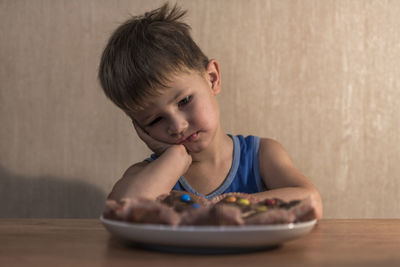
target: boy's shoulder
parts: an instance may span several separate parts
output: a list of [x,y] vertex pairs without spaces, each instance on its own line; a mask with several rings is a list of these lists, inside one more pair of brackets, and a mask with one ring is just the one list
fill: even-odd
[[269,155],[274,154],[280,151],[284,150],[283,146],[277,141],[271,138],[262,137],[254,135],[247,135],[247,136],[239,134],[240,135],[230,135],[234,141],[237,140],[238,144],[250,146],[254,147],[258,147],[258,151],[262,153],[265,153]]
[[279,165],[291,162],[288,152],[285,149],[279,142],[271,138],[260,138],[259,153],[259,159],[263,161],[265,163],[269,163],[273,165]]
[[281,144],[276,140],[271,138],[263,137],[259,137],[260,139],[260,146],[262,146],[266,148],[272,149],[281,147],[283,148]]

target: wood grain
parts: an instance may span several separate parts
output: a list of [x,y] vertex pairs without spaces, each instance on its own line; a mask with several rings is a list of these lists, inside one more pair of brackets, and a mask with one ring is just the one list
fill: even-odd
[[0,265],[5,266],[123,266],[129,265],[140,266],[187,266],[188,262],[193,266],[242,266],[248,264],[255,266],[263,266],[267,263],[273,266],[397,266],[400,262],[400,256],[398,252],[398,245],[400,241],[400,220],[391,219],[362,219],[346,220],[330,219],[321,220],[311,233],[306,236],[286,243],[274,250],[260,251],[248,253],[211,255],[203,254],[177,254],[147,250],[133,246],[126,246],[111,237],[97,219],[0,219],[0,235],[3,239],[0,243]]

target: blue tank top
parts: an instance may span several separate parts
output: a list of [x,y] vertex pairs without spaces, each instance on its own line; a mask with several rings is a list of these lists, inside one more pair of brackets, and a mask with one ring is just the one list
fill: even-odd
[[[243,137],[242,135],[232,136],[230,135],[233,141],[233,159],[230,171],[222,184],[213,192],[207,195],[200,194],[194,190],[183,176],[182,176],[174,186],[173,190],[185,191],[210,199],[222,194],[231,192],[256,193],[264,191],[264,187],[260,177],[258,159],[258,153],[260,138],[256,136],[251,136]],[[153,154],[148,160],[149,161],[155,160],[157,156]]]

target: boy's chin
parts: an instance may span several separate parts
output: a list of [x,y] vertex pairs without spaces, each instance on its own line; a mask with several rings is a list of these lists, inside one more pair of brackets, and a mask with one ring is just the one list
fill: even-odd
[[196,145],[195,147],[193,144],[182,144],[184,145],[186,149],[189,154],[193,154],[200,153],[202,150],[202,148]]

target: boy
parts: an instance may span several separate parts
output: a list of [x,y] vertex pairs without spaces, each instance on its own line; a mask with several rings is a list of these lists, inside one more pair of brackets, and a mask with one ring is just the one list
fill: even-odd
[[317,190],[294,166],[287,153],[278,142],[267,138],[235,136],[227,135],[221,127],[218,104],[216,98],[221,90],[221,80],[219,63],[215,59],[209,60],[191,38],[188,25],[180,21],[185,12],[174,6],[171,10],[166,3],[160,8],[131,19],[117,29],[111,37],[103,53],[99,69],[99,78],[105,94],[130,117],[138,135],[154,153],[150,158],[129,167],[123,176],[115,185],[108,198],[118,200],[125,197],[139,196],[153,199],[172,190],[184,190],[210,199],[223,193],[232,192],[241,192],[248,193],[259,199],[279,197],[286,201],[310,197],[314,203],[315,215],[318,219],[322,217],[322,207],[321,198]]

